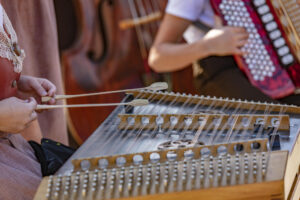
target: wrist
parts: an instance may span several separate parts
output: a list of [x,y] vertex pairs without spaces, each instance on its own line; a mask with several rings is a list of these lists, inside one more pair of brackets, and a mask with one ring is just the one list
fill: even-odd
[[203,40],[200,40],[197,42],[198,52],[201,52],[201,56],[199,57],[204,58],[211,56],[213,53],[210,43],[205,39],[201,39]]

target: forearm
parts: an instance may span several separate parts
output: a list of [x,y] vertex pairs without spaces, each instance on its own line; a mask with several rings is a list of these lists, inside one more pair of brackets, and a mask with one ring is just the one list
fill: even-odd
[[151,68],[157,72],[168,72],[180,70],[184,68],[195,61],[209,56],[209,51],[207,50],[207,46],[205,41],[202,40],[195,43],[189,44],[181,44],[163,43],[152,47],[149,57],[149,63]]

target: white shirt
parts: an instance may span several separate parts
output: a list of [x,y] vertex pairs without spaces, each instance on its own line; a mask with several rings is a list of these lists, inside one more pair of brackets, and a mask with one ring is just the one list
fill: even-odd
[[[167,13],[193,22],[198,20],[212,27],[215,25],[214,17],[214,13],[210,4],[210,0],[169,0],[167,6],[166,11]],[[188,43],[191,43],[196,41],[203,37],[204,33],[200,30],[194,26],[190,26],[186,31],[184,34],[184,37]]]

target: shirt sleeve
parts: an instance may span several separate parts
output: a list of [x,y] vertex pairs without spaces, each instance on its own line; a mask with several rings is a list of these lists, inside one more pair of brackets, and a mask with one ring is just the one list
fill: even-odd
[[204,1],[209,1],[207,0],[169,0],[166,9],[166,13],[188,20],[193,21],[197,20],[201,14],[204,8]]

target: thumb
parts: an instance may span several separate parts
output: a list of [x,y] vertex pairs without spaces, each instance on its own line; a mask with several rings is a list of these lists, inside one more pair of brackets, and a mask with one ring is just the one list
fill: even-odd
[[37,104],[36,100],[32,97],[31,96],[28,100],[28,103],[32,110],[35,110],[37,106]]

